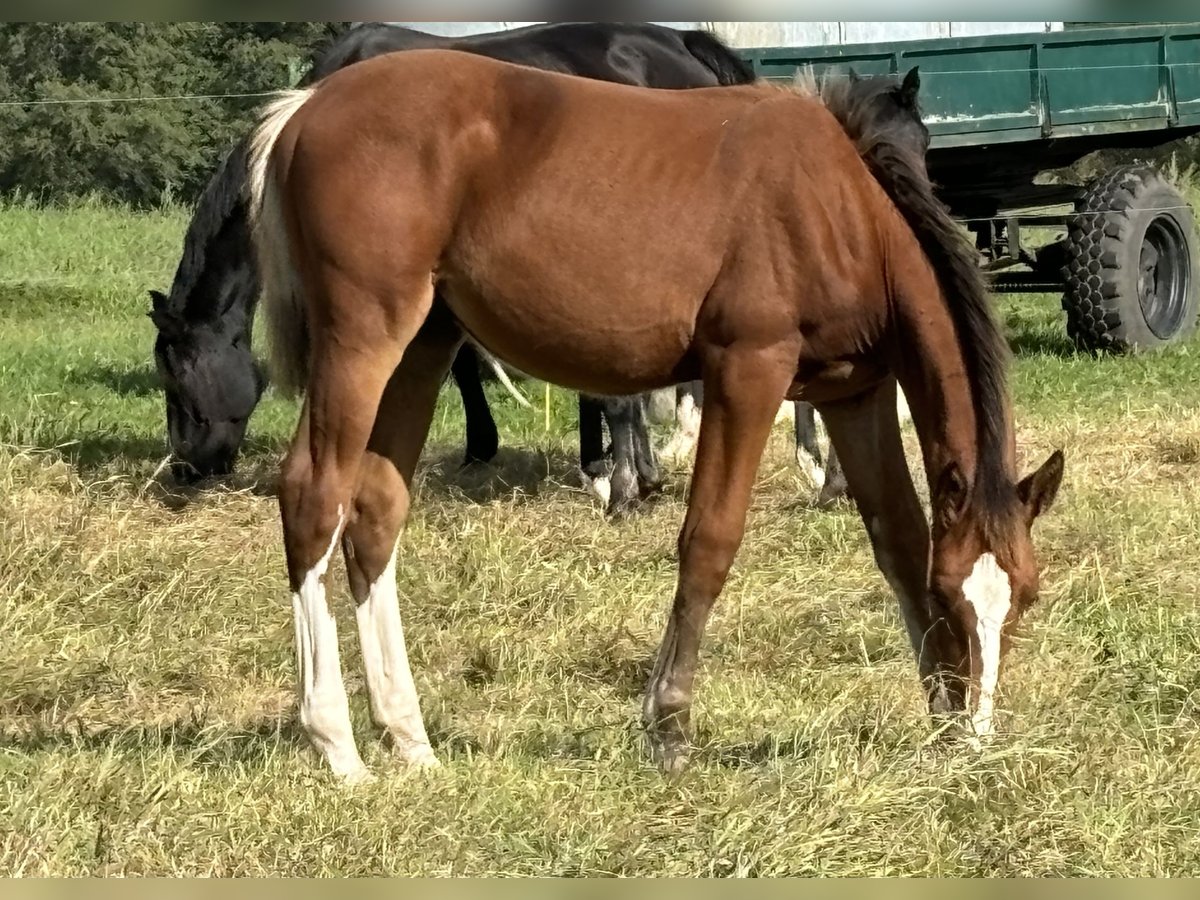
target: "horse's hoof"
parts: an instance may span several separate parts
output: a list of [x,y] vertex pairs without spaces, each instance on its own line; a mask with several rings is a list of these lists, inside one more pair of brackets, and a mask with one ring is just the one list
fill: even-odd
[[610,506],[612,491],[610,478],[606,476],[589,477],[585,472],[582,477],[584,483],[585,489],[604,505],[606,508]]
[[367,786],[377,781],[377,776],[373,773],[364,765],[359,768],[353,769],[337,776],[343,786],[350,787]]
[[606,509],[606,514],[609,519],[614,522],[619,522],[630,518],[638,511],[639,507],[637,500],[629,500],[627,499],[623,501],[611,502]]
[[659,735],[649,734],[648,738],[652,757],[663,776],[669,779],[679,776],[687,769],[690,759],[690,745],[686,739],[677,735]]
[[665,488],[665,482],[662,480],[654,480],[656,481],[642,482],[639,483],[639,491],[640,499],[644,500],[657,495],[663,492]]

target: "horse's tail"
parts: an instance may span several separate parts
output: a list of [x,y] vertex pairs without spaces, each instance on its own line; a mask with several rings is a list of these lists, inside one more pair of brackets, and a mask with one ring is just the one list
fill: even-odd
[[752,66],[714,34],[705,30],[691,30],[682,32],[684,45],[690,54],[708,68],[717,77],[719,85],[726,86],[746,84],[753,82],[756,77]]
[[282,394],[295,396],[306,386],[308,376],[309,348],[306,307],[301,280],[292,258],[280,197],[272,151],[281,133],[292,117],[312,95],[313,89],[287,91],[264,109],[259,124],[251,135],[246,184],[247,200],[253,241],[258,262],[262,292],[261,303],[265,316],[272,382]]

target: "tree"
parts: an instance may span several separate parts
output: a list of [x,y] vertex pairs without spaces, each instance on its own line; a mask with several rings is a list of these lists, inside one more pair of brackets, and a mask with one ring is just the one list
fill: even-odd
[[[224,97],[212,95],[256,94],[289,86],[297,65],[347,27],[349,23],[192,23],[37,23],[0,25],[0,101],[59,101],[7,107],[0,119],[0,193],[24,192],[51,203],[92,195],[137,206],[156,206],[168,193],[186,201],[196,198],[223,151],[250,128],[263,97]],[[199,96],[207,99],[151,99]]]

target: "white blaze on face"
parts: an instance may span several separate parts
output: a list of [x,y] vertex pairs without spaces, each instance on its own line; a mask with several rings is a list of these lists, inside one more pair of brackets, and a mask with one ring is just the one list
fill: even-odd
[[366,770],[355,744],[350,721],[348,700],[341,671],[336,624],[327,604],[324,579],[345,519],[343,507],[338,508],[338,524],[331,538],[328,550],[306,574],[299,588],[292,598],[300,685],[300,708],[301,722],[310,739],[336,774],[351,780],[358,780],[366,777]]
[[972,723],[977,734],[986,735],[992,733],[994,699],[999,673],[1002,626],[1011,608],[1011,583],[1008,575],[999,565],[993,554],[987,552],[977,560],[971,573],[962,585],[964,597],[973,607],[977,620],[976,630],[980,651],[980,672],[978,701],[972,715]]

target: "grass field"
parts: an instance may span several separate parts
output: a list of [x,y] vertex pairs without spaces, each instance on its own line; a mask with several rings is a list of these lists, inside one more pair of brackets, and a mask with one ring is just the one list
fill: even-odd
[[1014,382],[1023,468],[1064,447],[1068,474],[1056,508],[1037,526],[1044,589],[1006,674],[1000,737],[982,753],[924,746],[929,730],[907,639],[852,511],[813,511],[782,427],[764,460],[746,541],[707,635],[695,714],[701,748],[688,775],[668,784],[648,762],[638,739],[638,701],[671,596],[685,472],[673,471],[666,495],[639,517],[612,527],[573,479],[573,396],[553,391],[551,424],[497,396],[504,451],[494,469],[465,476],[454,471],[463,438],[456,394],[442,403],[398,575],[413,666],[441,770],[417,776],[390,767],[368,718],[350,604],[338,563],[333,581],[357,735],[379,783],[353,790],[333,785],[299,735],[294,716],[292,629],[272,481],[280,444],[293,426],[294,408],[270,396],[253,419],[250,452],[233,484],[190,497],[171,497],[153,478],[165,452],[144,290],[168,285],[186,216],[180,211],[139,215],[89,207],[60,212],[0,208],[0,872],[12,875],[164,874],[1087,875],[1200,875],[1200,624],[1195,593],[1200,570],[1200,344],[1145,358],[1089,360],[1070,353],[1055,297],[999,300],[1018,357]]

